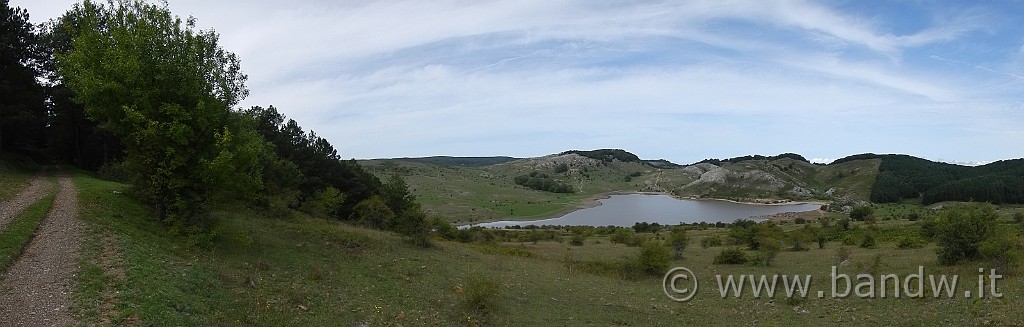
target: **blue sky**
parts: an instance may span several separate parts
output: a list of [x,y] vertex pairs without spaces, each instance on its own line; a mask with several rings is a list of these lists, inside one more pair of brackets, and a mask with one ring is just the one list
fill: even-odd
[[[367,1],[299,0],[283,5],[278,1],[169,1],[176,15],[197,17],[199,26],[219,31],[223,47],[240,55],[252,94],[241,105],[271,105],[332,142],[344,158],[367,158],[440,155],[477,156],[539,156],[569,149],[624,148],[648,159],[663,158],[681,163],[751,154],[799,153],[809,158],[831,159],[864,152],[902,153],[951,162],[981,162],[1024,157],[1024,1],[569,1],[547,0],[479,1]],[[28,9],[34,23],[58,16],[75,1],[12,0],[12,5]]]

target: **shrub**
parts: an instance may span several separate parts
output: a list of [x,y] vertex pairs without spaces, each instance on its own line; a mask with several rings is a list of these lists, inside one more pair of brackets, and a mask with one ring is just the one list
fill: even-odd
[[743,250],[736,248],[730,248],[722,251],[715,257],[713,262],[716,264],[745,264],[748,260],[747,256]]
[[794,223],[797,224],[805,224],[807,222],[805,218],[799,217],[798,217],[794,219]]
[[628,243],[631,239],[636,238],[635,233],[632,229],[618,228],[612,234],[609,238],[612,243],[623,244]]
[[642,271],[649,275],[661,277],[669,267],[671,260],[671,255],[669,249],[655,241],[645,242],[636,259],[637,263]]
[[1013,215],[1013,219],[1016,223],[1021,224],[1019,223],[1024,223],[1024,212],[1017,212]]
[[580,246],[584,245],[585,236],[581,234],[576,234],[571,237],[570,241],[570,245],[576,246]]
[[910,235],[912,236],[905,236],[899,239],[897,246],[901,249],[922,248],[927,242],[922,238],[918,236]]
[[858,240],[857,236],[853,234],[847,234],[841,239],[841,243],[844,245],[849,246],[857,245],[860,240]]
[[845,231],[850,229],[850,219],[844,219],[846,218],[842,219],[838,222],[837,226],[839,226],[841,230]]
[[707,248],[717,246],[721,246],[722,244],[722,239],[718,236],[713,236],[709,237],[706,237],[702,239],[701,240],[701,244],[702,248]]
[[989,205],[968,204],[970,205],[959,205],[946,208],[940,211],[935,220],[935,239],[939,246],[937,253],[940,264],[951,265],[966,261],[974,260],[980,258],[979,246],[993,235],[996,229],[995,224],[997,217],[994,206]]
[[777,256],[780,250],[780,241],[773,239],[765,239],[761,241],[761,244],[757,250],[756,263],[765,266],[770,266],[775,257]]
[[353,208],[352,219],[366,226],[379,229],[384,227],[386,223],[393,220],[395,214],[387,205],[381,197],[376,195],[368,199],[361,201]]
[[913,212],[908,215],[908,220],[911,221],[916,221],[920,219],[920,215],[916,212]]
[[672,229],[669,239],[669,244],[672,248],[674,252],[674,258],[678,259],[682,257],[683,250],[687,247],[689,243],[689,239],[684,228],[680,227],[676,227]]
[[873,220],[873,214],[874,210],[868,206],[858,206],[853,209],[850,213],[850,218],[858,221]]
[[468,278],[466,288],[457,287],[456,294],[465,309],[480,314],[489,314],[493,311],[497,303],[497,298],[501,285],[498,279],[485,274],[480,273]]
[[877,246],[877,242],[875,237],[874,234],[869,232],[870,233],[865,233],[860,244],[860,247],[865,248],[874,248]]
[[1006,273],[1012,271],[1020,262],[1024,253],[1024,245],[1015,237],[1011,233],[1004,231],[998,231],[979,245],[979,253],[982,258],[989,260],[1000,273]]

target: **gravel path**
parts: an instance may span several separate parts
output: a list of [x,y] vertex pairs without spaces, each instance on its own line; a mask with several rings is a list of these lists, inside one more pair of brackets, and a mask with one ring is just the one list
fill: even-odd
[[78,257],[83,226],[78,217],[77,199],[75,187],[70,177],[62,174],[58,178],[59,190],[47,217],[41,224],[34,238],[24,253],[3,277],[0,287],[0,325],[9,326],[64,326],[72,324],[71,316],[68,311],[74,286],[74,273],[77,269]]
[[45,177],[41,175],[36,175],[30,181],[29,186],[9,199],[0,202],[0,229],[2,229],[17,215],[30,205],[43,198],[47,193],[50,184]]

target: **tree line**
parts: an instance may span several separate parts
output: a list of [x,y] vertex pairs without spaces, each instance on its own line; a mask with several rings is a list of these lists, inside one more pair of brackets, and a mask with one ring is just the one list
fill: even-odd
[[203,232],[211,227],[210,206],[232,200],[285,216],[294,210],[359,222],[421,239],[428,230],[424,213],[398,176],[383,182],[352,160],[343,161],[330,142],[281,114],[274,106],[243,109],[234,107],[249,94],[239,58],[219,45],[219,35],[213,30],[197,30],[195,18],[183,19],[172,14],[165,3],[152,4],[136,0],[100,3],[88,1],[77,4],[59,18],[37,26],[30,24],[27,10],[11,7],[8,0],[0,0],[0,151],[22,154],[40,160],[64,162],[89,170],[116,172],[132,185],[132,195],[152,205],[157,219],[179,232]]
[[897,202],[907,199],[921,198],[922,204],[930,204],[943,201],[968,201],[989,202],[998,204],[1009,203],[1024,203],[1024,159],[1005,160],[985,165],[974,167],[935,162],[906,155],[859,155],[863,159],[881,159],[878,176],[872,186],[870,200],[878,203]]

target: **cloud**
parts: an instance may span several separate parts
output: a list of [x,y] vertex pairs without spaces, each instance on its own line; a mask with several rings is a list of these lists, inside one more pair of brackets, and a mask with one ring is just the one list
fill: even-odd
[[[344,157],[392,157],[439,154],[460,155],[541,155],[571,148],[622,147],[641,154],[689,163],[708,157],[795,152],[827,159],[862,152],[902,152],[939,157],[945,152],[959,152],[956,157],[992,160],[1024,153],[1020,138],[1024,124],[1021,84],[1011,58],[1021,58],[1020,25],[987,18],[999,8],[910,4],[912,11],[857,3],[842,4],[789,0],[767,1],[710,0],[637,2],[551,1],[346,1],[306,0],[283,6],[274,1],[180,1],[169,4],[178,15],[196,15],[200,26],[216,28],[224,47],[239,54],[252,92],[242,105],[276,105],[282,112],[334,143]],[[22,2],[26,6],[52,6],[53,2]],[[983,58],[981,51],[998,52]]]

